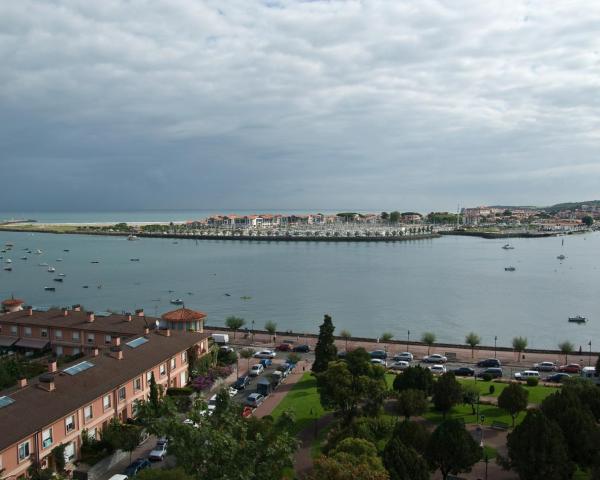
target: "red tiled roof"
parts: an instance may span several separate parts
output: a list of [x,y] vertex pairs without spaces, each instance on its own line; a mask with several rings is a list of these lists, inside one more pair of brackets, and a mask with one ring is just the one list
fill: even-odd
[[204,312],[196,311],[183,307],[163,314],[161,318],[168,321],[188,321],[204,319],[207,316]]
[[7,306],[15,306],[24,304],[24,300],[12,298],[11,299],[7,299],[2,301],[2,305]]

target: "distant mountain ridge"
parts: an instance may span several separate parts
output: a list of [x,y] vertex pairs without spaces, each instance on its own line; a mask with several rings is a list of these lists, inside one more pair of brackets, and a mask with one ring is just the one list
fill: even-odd
[[589,200],[591,201],[572,202],[568,202],[555,204],[550,206],[525,206],[495,205],[490,208],[495,208],[508,210],[515,209],[527,209],[542,210],[549,213],[557,213],[561,211],[578,209],[583,205],[600,206],[600,200]]

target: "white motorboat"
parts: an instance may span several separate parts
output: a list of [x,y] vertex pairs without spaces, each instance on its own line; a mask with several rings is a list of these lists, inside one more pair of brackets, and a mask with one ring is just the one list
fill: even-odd
[[569,317],[568,320],[569,322],[574,323],[586,323],[587,321],[586,317],[584,317],[580,315],[575,315],[577,316]]
[[556,257],[556,258],[560,260],[562,260],[566,259],[566,256],[563,254],[561,254]]
[[127,240],[131,241],[135,241],[140,239],[135,235],[129,235],[127,238]]
[[183,300],[179,298],[175,299],[170,300],[170,303],[176,305],[183,305]]
[[35,254],[38,254],[39,255],[43,253],[40,249],[36,249]]
[[513,246],[509,244],[505,244],[502,248],[502,249],[509,250],[514,249],[514,246]]
[[12,260],[9,258],[8,257],[5,261],[5,263],[12,263]]
[[51,273],[54,272],[55,272],[55,268],[51,266],[49,266],[47,270],[47,271]]

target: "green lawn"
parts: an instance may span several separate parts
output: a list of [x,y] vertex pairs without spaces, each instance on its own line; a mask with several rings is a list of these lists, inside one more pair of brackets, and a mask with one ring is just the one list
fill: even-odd
[[[534,403],[539,404],[548,396],[556,392],[559,387],[551,387],[543,386],[529,387],[523,383],[524,388],[529,392],[529,403]],[[495,382],[487,382],[478,380],[476,383],[482,396],[486,396],[497,397],[505,389],[508,384]],[[458,379],[459,383],[464,384],[471,384],[475,381],[471,379]],[[489,394],[489,389],[492,384],[495,390],[493,394]]]
[[300,381],[295,384],[287,395],[282,400],[272,413],[273,418],[277,418],[285,411],[293,412],[296,421],[293,434],[297,434],[316,419],[322,417],[326,412],[321,406],[316,386],[316,378],[310,373],[304,373]]

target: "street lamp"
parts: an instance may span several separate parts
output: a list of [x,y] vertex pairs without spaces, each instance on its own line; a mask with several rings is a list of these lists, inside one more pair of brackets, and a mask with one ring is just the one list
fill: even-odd
[[497,356],[497,338],[499,337],[495,336],[494,339],[494,358],[498,357]]
[[408,330],[407,335],[407,340],[406,349],[408,352],[409,347],[410,335],[410,330]]
[[588,344],[589,346],[589,353],[588,362],[588,366],[591,366],[592,347],[592,344],[591,339]]
[[255,320],[252,320],[252,343],[254,343],[254,328]]

